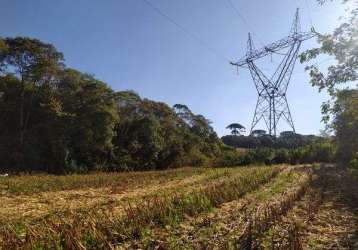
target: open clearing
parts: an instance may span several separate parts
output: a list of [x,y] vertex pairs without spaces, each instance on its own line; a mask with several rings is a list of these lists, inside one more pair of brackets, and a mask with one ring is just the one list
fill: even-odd
[[0,180],[1,201],[0,206],[0,246],[4,249],[174,249],[358,249],[358,180],[347,172],[330,165],[285,166],[280,165],[267,167],[215,168],[187,168],[165,171],[57,177],[45,176],[31,176],[4,178]]

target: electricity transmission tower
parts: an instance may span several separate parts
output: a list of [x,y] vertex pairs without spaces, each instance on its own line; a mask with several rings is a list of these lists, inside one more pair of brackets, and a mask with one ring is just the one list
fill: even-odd
[[[251,132],[259,122],[259,121],[263,119],[270,134],[276,136],[277,132],[277,126],[280,119],[284,119],[295,133],[295,129],[286,96],[287,89],[289,84],[299,51],[302,42],[316,36],[313,27],[311,32],[301,32],[300,25],[299,9],[297,9],[292,27],[289,36],[268,45],[260,49],[255,49],[250,33],[247,44],[247,52],[245,56],[235,63],[231,62],[231,64],[235,66],[248,68],[255,85],[258,95],[254,116],[251,127]],[[256,60],[272,54],[278,54],[283,55],[283,59],[271,77],[267,77],[259,68],[255,63]]]

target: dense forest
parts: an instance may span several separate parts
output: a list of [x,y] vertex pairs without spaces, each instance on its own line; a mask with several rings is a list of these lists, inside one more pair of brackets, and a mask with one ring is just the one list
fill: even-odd
[[214,157],[218,152],[219,139],[207,119],[200,115],[194,114],[184,105],[176,105],[172,108],[165,104],[141,98],[138,94],[130,91],[115,92],[104,83],[91,76],[66,67],[63,56],[53,46],[34,39],[18,37],[0,39],[0,83],[0,108],[1,112],[0,135],[0,166],[2,171],[18,172],[27,171],[44,171],[52,173],[64,173],[73,171],[143,169],[154,169],[199,164],[202,159]]
[[[18,37],[1,39],[1,63],[0,108],[2,117],[0,127],[0,155],[2,172],[20,172],[43,171],[51,173],[85,172],[93,170],[138,170],[161,169],[187,165],[205,165],[223,156],[225,147],[212,128],[208,119],[201,115],[195,114],[185,105],[177,104],[171,107],[163,103],[141,98],[137,93],[130,91],[115,92],[107,84],[96,79],[93,76],[65,67],[63,55],[52,46],[35,39]],[[246,159],[244,163],[251,162]]]
[[57,174],[92,171],[96,170],[111,171],[164,169],[187,165],[228,166],[243,165],[253,163],[300,163],[320,161],[339,161],[358,169],[358,91],[356,87],[342,88],[342,84],[354,84],[358,76],[357,12],[352,12],[352,17],[336,29],[335,33],[328,35],[317,34],[321,47],[305,51],[300,57],[302,63],[309,63],[322,54],[327,54],[337,59],[337,64],[333,65],[324,73],[314,64],[306,66],[311,78],[311,84],[322,90],[327,90],[332,99],[322,105],[323,119],[333,136],[324,137],[299,135],[291,132],[284,132],[277,138],[266,135],[264,131],[255,131],[249,136],[240,136],[235,129],[233,134],[219,138],[213,129],[209,120],[200,114],[194,114],[185,104],[177,104],[170,108],[167,104],[143,98],[133,91],[114,91],[105,83],[88,74],[66,67],[63,54],[56,50],[54,46],[35,39],[23,37],[7,38],[0,38],[0,172],[18,173],[40,171]]

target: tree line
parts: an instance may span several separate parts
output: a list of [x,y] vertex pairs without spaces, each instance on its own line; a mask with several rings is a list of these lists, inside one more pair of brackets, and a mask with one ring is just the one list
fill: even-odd
[[[259,164],[279,164],[283,163],[296,164],[303,164],[319,162],[333,162],[335,159],[334,154],[334,149],[331,136],[302,135],[291,131],[282,131],[278,137],[270,135],[264,130],[254,130],[247,136],[240,134],[245,131],[245,127],[238,123],[232,123],[226,127],[231,130],[231,135],[226,135],[221,138],[224,144],[228,146],[223,152],[216,162],[216,166],[237,166],[250,164],[254,163]],[[233,150],[229,148],[235,148],[238,150]]]
[[331,141],[329,137],[325,137],[313,135],[303,135],[296,133],[292,131],[287,131],[281,132],[279,136],[275,137],[267,134],[265,130],[253,130],[251,134],[247,136],[243,135],[238,135],[234,130],[231,135],[226,135],[221,138],[226,145],[231,146],[237,148],[248,148],[248,149],[264,147],[273,148],[277,148],[294,149],[294,148],[307,146],[316,143],[323,143]]
[[[234,136],[219,138],[212,127],[210,121],[200,114],[194,114],[185,104],[177,104],[171,107],[164,103],[143,98],[133,91],[114,91],[105,83],[88,74],[66,67],[63,54],[57,51],[54,46],[30,37],[0,38],[0,172],[19,173],[45,172],[54,174],[81,173],[92,171],[115,171],[164,169],[185,166],[214,165],[233,166],[254,163],[265,163],[292,162],[291,158],[285,157],[280,160],[264,150],[242,153],[223,144],[241,148],[251,137],[236,136],[242,128],[232,128]],[[274,148],[279,140],[282,144],[276,148],[303,146],[291,144],[297,141],[295,135],[287,135],[282,139],[274,139],[258,132],[254,139],[261,142],[255,146],[246,145],[246,147]]]
[[[260,130],[255,131],[249,136],[238,136],[245,128],[239,124],[232,124],[227,127],[232,130],[232,135],[219,138],[211,126],[211,122],[202,115],[193,113],[186,105],[178,104],[171,107],[163,103],[143,98],[133,91],[114,91],[105,83],[88,74],[66,67],[62,53],[58,52],[54,46],[38,40],[24,37],[0,38],[0,171],[13,173],[43,171],[56,174],[91,171],[95,170],[110,171],[161,169],[189,165],[199,165],[232,166],[254,163],[300,163],[337,160],[358,170],[358,92],[356,82],[358,78],[358,10],[355,6],[349,16],[332,34],[317,34],[320,47],[309,50],[300,55],[301,63],[310,63],[323,54],[333,56],[336,62],[326,69],[321,69],[318,64],[312,63],[306,67],[311,77],[311,84],[320,90],[327,90],[332,99],[322,105],[323,120],[327,125],[327,130],[332,133],[332,137],[328,138],[301,135],[290,132],[283,132],[277,139]],[[235,148],[250,148],[243,151]]]
[[13,173],[22,172],[44,171],[57,174],[73,172],[85,172],[93,170],[140,170],[169,168],[184,165],[202,164],[205,160],[218,154],[220,141],[208,120],[204,116],[193,113],[187,106],[179,104],[171,107],[163,103],[141,98],[138,94],[131,91],[115,92],[105,83],[88,74],[66,67],[62,53],[58,52],[54,46],[35,39],[17,37],[15,38],[0,38],[0,171]]

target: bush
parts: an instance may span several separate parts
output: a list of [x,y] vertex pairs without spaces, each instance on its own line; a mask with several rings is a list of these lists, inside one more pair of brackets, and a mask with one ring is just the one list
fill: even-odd
[[236,150],[232,150],[228,151],[224,151],[221,155],[221,156],[217,158],[214,164],[214,166],[225,167],[240,166],[245,165],[250,163],[250,161],[248,159],[247,155],[243,154]]
[[291,162],[291,158],[290,151],[286,149],[279,149],[275,151],[275,155],[272,161],[272,163],[279,164],[285,163],[289,163]]
[[274,150],[269,148],[259,148],[248,152],[253,160],[252,164],[253,163],[263,163],[267,165],[273,164],[272,163],[275,156]]
[[193,166],[206,166],[211,165],[211,160],[210,158],[199,151],[197,150],[192,150],[192,151],[188,156],[188,165]]
[[331,162],[334,160],[333,153],[333,149],[331,143],[315,143],[308,146],[300,147],[294,149],[278,148],[280,149],[266,148],[258,148],[249,150],[245,152],[235,149],[228,147],[222,148],[222,153],[216,160],[214,165],[223,167],[238,166],[253,164],[263,164],[267,165],[274,164],[281,164],[285,163],[290,164],[302,164],[320,162]]
[[350,162],[349,166],[351,170],[352,170],[354,174],[358,176],[358,154],[355,155],[355,156]]

